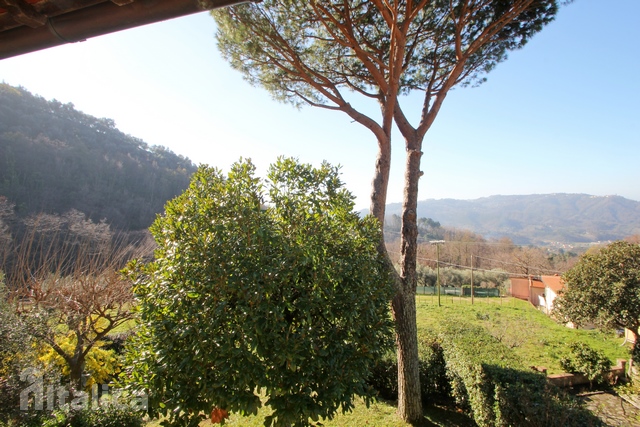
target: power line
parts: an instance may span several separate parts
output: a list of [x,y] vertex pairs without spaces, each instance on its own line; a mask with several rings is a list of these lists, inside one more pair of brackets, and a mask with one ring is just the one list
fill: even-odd
[[[417,260],[426,261],[442,264],[453,267],[470,270],[486,272],[491,273],[496,273],[496,271],[473,267],[450,263],[422,257],[416,257]],[[521,273],[514,273],[507,271],[503,272],[510,277],[528,277],[529,275]],[[401,253],[392,251],[388,251],[388,253],[392,253],[394,254],[401,255]]]
[[512,265],[525,268],[528,269],[534,269],[542,271],[551,272],[555,274],[562,274],[562,272],[555,270],[548,269],[540,267],[535,267],[524,264],[515,263],[488,258],[479,256],[474,256],[479,259],[483,259],[488,261],[492,261],[507,265]]
[[[507,243],[496,241],[447,241],[447,244],[455,244],[462,245],[460,244],[471,245],[492,245],[497,246],[520,247],[529,247],[532,245],[523,245],[512,243]],[[402,235],[402,233],[398,231],[384,230],[384,233],[398,235]],[[421,236],[419,233],[417,237],[423,241],[428,241],[429,237],[427,236]]]
[[[561,274],[563,273],[558,271],[537,267],[535,267],[523,264],[513,263],[474,255],[474,258],[481,259],[489,261],[493,261],[507,265],[510,265],[528,269],[529,270],[537,270],[542,271],[551,272],[555,274]],[[474,270],[474,271],[491,272],[495,273],[495,271],[486,269],[467,266],[462,265],[458,264],[450,263],[443,261],[439,261],[435,259],[426,258],[422,257],[416,257],[417,260],[432,262],[461,269]],[[516,273],[505,271],[505,273],[511,277],[529,277],[531,274],[520,273]],[[401,255],[401,252],[388,251],[388,253],[396,254],[397,255]]]

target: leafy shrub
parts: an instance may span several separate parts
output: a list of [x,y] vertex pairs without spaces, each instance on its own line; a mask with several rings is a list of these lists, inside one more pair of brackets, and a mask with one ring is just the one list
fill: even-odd
[[377,393],[379,397],[388,400],[397,400],[398,395],[397,380],[398,369],[397,360],[395,353],[390,353],[377,362],[372,368],[369,376],[367,382]]
[[[90,389],[93,384],[101,384],[109,382],[119,371],[118,361],[114,350],[104,350],[104,341],[96,341],[96,343],[89,351],[86,356],[84,370],[89,376],[88,380],[85,385],[86,389]],[[39,359],[44,365],[47,371],[54,369],[61,372],[64,377],[69,377],[70,369],[68,362],[55,350],[51,346],[46,346]],[[58,346],[68,354],[73,354],[77,341],[77,337],[74,332],[70,332],[65,335],[58,338]]]
[[[563,275],[567,287],[554,302],[554,315],[563,322],[570,321],[577,325],[593,322],[596,326],[608,328],[627,328],[634,331],[638,331],[640,324],[640,264],[640,245],[618,240],[595,253],[587,253],[582,256],[577,264]],[[636,363],[640,360],[640,340],[636,340],[631,354]]]
[[605,380],[605,376],[609,371],[611,367],[611,362],[602,351],[595,350],[586,343],[579,342],[569,343],[569,349],[571,353],[568,357],[564,357],[560,359],[560,366],[566,371],[572,373],[579,373],[585,375],[590,382],[601,382]]
[[58,410],[52,413],[48,419],[43,420],[42,427],[142,427],[142,414],[129,408],[122,408],[111,406],[97,408],[96,410],[90,409],[78,411]]
[[108,408],[104,409],[101,408],[94,411],[86,411],[87,427],[142,427],[142,413],[133,410],[129,408]]
[[480,427],[491,426],[529,426],[533,427],[570,426],[598,426],[602,424],[597,418],[581,407],[577,401],[548,383],[544,375],[526,369],[510,349],[480,327],[461,327],[457,325],[448,325],[441,335],[442,347],[448,376],[451,383],[452,394],[460,406],[468,412]]
[[[441,345],[435,339],[428,339],[421,342],[419,348],[419,367],[422,401],[426,404],[450,398],[451,391],[446,374],[446,368]],[[389,400],[397,400],[398,394],[397,381],[398,369],[396,353],[390,353],[377,363],[374,367],[368,380],[368,384],[374,388],[378,393],[379,397]]]
[[20,321],[16,314],[17,306],[10,300],[8,291],[4,281],[4,274],[0,270],[0,406],[0,426],[7,425],[14,420],[26,417],[24,413],[19,410],[19,395],[23,385],[20,380],[20,373],[24,368],[37,365],[36,344],[29,333],[28,325]]
[[42,427],[45,420],[46,415],[41,412],[35,413],[31,412],[31,413],[24,414],[8,419],[0,420],[0,427]]
[[[373,391],[364,382],[373,364],[393,347],[393,326],[388,306],[393,294],[385,263],[377,251],[380,229],[375,217],[361,218],[353,209],[353,196],[343,188],[337,169],[325,163],[319,169],[283,157],[270,167],[267,181],[255,177],[255,168],[248,160],[234,164],[227,176],[212,168],[201,166],[187,191],[167,204],[165,216],[159,217],[151,229],[158,243],[155,261],[143,267],[132,262],[129,270],[135,278],[140,311],[139,332],[130,344],[128,382],[134,389],[148,392],[150,415],[164,414],[172,425],[194,424],[214,407],[246,415],[256,413],[263,403],[274,411],[265,418],[265,425],[307,425],[309,419],[332,418],[336,412],[352,410],[355,395],[370,400]],[[258,391],[263,389],[266,398],[261,400]]]
[[67,408],[58,410],[51,412],[38,412],[16,420],[4,422],[0,421],[0,427],[142,427],[143,423],[142,418],[143,414],[127,407],[106,406],[95,409],[88,409],[77,411],[72,411]]
[[419,348],[420,366],[420,379],[422,399],[423,403],[445,400],[451,398],[451,388],[447,376],[446,364],[442,347],[440,343],[434,339],[430,339],[422,342]]

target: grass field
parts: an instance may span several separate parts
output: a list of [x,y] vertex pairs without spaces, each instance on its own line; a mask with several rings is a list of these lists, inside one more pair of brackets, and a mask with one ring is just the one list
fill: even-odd
[[630,347],[621,345],[625,341],[613,332],[603,332],[596,330],[579,330],[571,329],[559,324],[526,302],[513,298],[491,298],[485,299],[475,298],[475,302],[472,306],[469,298],[453,298],[449,297],[441,299],[442,307],[437,306],[437,297],[425,296],[417,296],[418,328],[420,334],[436,333],[444,322],[450,321],[463,325],[480,325],[513,350],[521,358],[526,366],[543,366],[548,368],[548,374],[561,372],[559,361],[566,353],[567,344],[576,341],[584,342],[596,349],[604,352],[615,366],[617,358],[630,359]]
[[[396,413],[396,407],[390,402],[378,402],[368,407],[362,402],[358,402],[352,412],[345,414],[339,414],[332,420],[325,420],[321,421],[323,427],[410,427],[410,425],[400,420]],[[468,417],[455,411],[437,407],[425,408],[425,418],[424,427],[471,427],[476,425]],[[264,427],[264,417],[269,413],[268,409],[263,408],[257,416],[245,417],[233,414],[226,420],[225,426]],[[160,427],[160,420],[146,423],[145,427]],[[209,421],[204,421],[199,425],[203,427],[209,427],[220,424],[213,424]]]
[[[437,332],[445,322],[451,321],[466,325],[480,325],[512,349],[521,358],[526,366],[546,366],[550,373],[560,372],[559,360],[565,353],[566,344],[573,341],[582,341],[597,349],[602,350],[615,363],[617,358],[629,359],[629,348],[621,345],[624,339],[616,337],[614,333],[605,333],[594,330],[573,330],[558,324],[526,302],[510,298],[477,298],[472,306],[470,298],[442,297],[440,308],[437,303],[437,297],[427,296],[417,296],[418,329],[421,336],[426,336]],[[353,412],[338,415],[332,420],[323,421],[322,425],[328,427],[357,427],[361,426],[382,427],[409,427],[395,415],[396,408],[393,403],[381,401],[368,408],[360,401]],[[452,410],[436,407],[426,407],[425,412],[425,426],[456,427],[465,427],[474,425],[467,417]],[[225,425],[234,426],[258,427],[263,425],[264,416],[268,414],[268,409],[263,408],[258,415],[253,417],[231,416]],[[147,423],[147,427],[160,426],[158,421]],[[211,426],[211,422],[205,421],[200,426]]]

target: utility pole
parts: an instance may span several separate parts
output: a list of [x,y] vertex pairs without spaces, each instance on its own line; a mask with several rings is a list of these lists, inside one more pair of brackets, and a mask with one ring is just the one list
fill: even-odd
[[471,255],[471,303],[473,306],[474,302],[474,286],[473,267],[474,267],[473,260],[473,255]]
[[439,266],[439,248],[440,244],[444,244],[446,242],[443,240],[433,240],[435,241],[430,241],[431,244],[435,244],[436,246],[437,260],[437,279],[438,301],[438,305],[440,308],[441,304],[441,289],[440,285]]

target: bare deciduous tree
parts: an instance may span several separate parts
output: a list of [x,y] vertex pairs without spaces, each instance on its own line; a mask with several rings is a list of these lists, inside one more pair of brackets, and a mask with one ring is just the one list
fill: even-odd
[[[82,377],[86,356],[106,335],[132,318],[133,297],[130,280],[119,272],[131,258],[147,256],[151,251],[151,241],[137,245],[126,244],[117,238],[99,242],[100,250],[96,251],[96,242],[93,238],[92,230],[88,230],[89,238],[80,233],[76,237],[61,244],[52,243],[47,240],[33,240],[19,245],[18,260],[7,276],[14,298],[21,302],[16,304],[18,319],[25,324],[33,337],[54,349],[69,367],[71,384],[78,390],[82,385]],[[70,351],[59,344],[71,333],[74,345]]]

